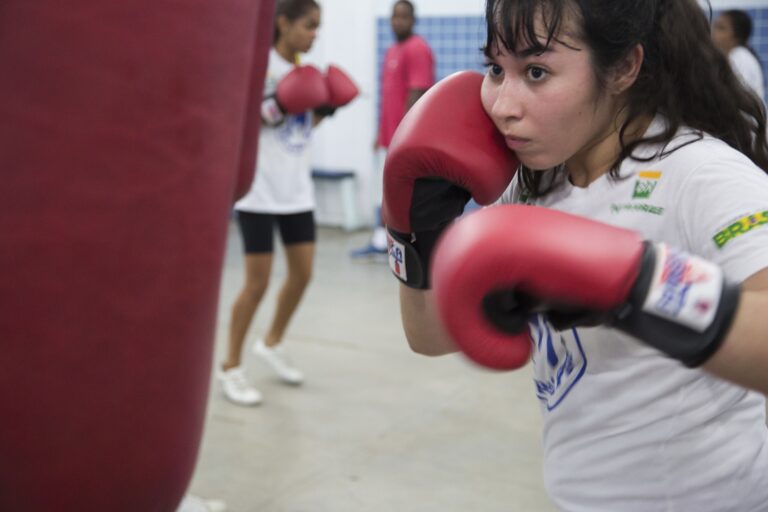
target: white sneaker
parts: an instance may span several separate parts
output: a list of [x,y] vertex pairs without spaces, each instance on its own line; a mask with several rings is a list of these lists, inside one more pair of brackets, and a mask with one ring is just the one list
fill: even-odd
[[226,512],[227,508],[226,504],[224,502],[217,500],[208,500],[193,495],[187,494],[175,512]]
[[253,346],[253,352],[264,360],[272,369],[282,381],[289,384],[298,385],[302,383],[304,379],[302,372],[292,365],[283,347],[280,345],[274,348],[266,346],[263,339],[259,338]]
[[260,392],[248,383],[245,373],[242,367],[237,367],[224,371],[219,371],[218,377],[222,384],[226,398],[235,403],[241,405],[256,405],[262,403],[262,396]]

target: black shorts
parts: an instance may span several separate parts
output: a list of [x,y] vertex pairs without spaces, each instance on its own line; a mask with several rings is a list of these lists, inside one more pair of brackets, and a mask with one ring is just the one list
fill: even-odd
[[284,245],[315,242],[315,223],[312,211],[290,214],[274,214],[237,211],[237,217],[244,244],[245,253],[273,253],[273,235],[275,224],[277,224]]

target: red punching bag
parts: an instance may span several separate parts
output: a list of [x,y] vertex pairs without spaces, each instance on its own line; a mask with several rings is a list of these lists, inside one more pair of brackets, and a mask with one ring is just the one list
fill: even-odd
[[0,21],[0,186],[0,510],[18,512],[62,511],[172,512],[182,498],[193,471],[202,430],[211,365],[213,335],[228,215],[243,160],[254,159],[255,146],[242,136],[255,137],[259,124],[252,119],[251,97],[260,92],[272,28],[273,0],[2,0]]

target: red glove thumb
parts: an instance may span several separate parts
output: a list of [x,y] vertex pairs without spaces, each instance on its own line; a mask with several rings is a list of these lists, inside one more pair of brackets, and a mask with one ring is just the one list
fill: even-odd
[[333,107],[340,107],[349,103],[358,96],[359,90],[357,86],[347,74],[335,65],[329,65],[325,76],[327,85],[330,95],[329,105]]

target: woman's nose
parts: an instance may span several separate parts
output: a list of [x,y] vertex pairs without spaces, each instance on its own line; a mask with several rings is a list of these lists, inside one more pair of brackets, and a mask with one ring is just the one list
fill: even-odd
[[493,103],[491,112],[492,116],[501,119],[514,118],[518,118],[522,117],[523,111],[523,105],[520,88],[512,79],[505,78],[499,86],[495,100]]

